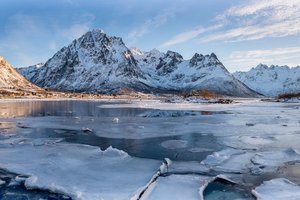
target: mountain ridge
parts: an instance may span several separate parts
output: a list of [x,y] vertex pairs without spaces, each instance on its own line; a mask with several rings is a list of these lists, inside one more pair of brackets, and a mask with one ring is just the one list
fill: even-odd
[[251,68],[248,72],[236,72],[232,74],[239,80],[244,83],[250,88],[266,96],[275,97],[281,94],[288,93],[300,92],[300,66],[294,67],[290,67],[286,65],[282,66],[274,65],[269,66],[264,64],[260,64],[255,67]]
[[131,50],[127,48],[123,41],[120,37],[109,36],[100,29],[89,31],[79,38],[74,40],[70,45],[61,49],[40,68],[31,69],[29,74],[29,68],[18,69],[19,71],[32,82],[44,88],[60,90],[83,92],[100,93],[117,93],[125,87],[144,92],[188,91],[206,89],[216,93],[231,96],[239,96],[244,97],[257,96],[257,93],[250,89],[232,76],[218,59],[214,53],[205,56],[197,53],[189,60],[185,60],[179,53],[171,51],[164,53],[155,49],[148,52],[144,52],[136,48]]

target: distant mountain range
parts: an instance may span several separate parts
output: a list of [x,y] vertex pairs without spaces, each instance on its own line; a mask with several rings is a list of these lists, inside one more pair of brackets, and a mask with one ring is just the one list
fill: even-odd
[[292,68],[285,66],[276,66],[272,65],[269,67],[263,64],[261,64],[247,72],[235,72],[233,75],[239,80],[245,84],[250,88],[266,96],[274,97],[284,93],[293,93],[300,92],[300,66]]
[[215,54],[206,55],[196,54],[189,60],[184,60],[179,53],[170,51],[163,53],[155,49],[148,52],[144,52],[136,48],[132,49],[128,49],[121,38],[109,36],[101,30],[96,29],[88,32],[78,39],[74,40],[69,46],[63,48],[59,51],[43,65],[34,66],[18,69],[27,79],[41,87],[58,90],[97,93],[117,93],[121,91],[125,88],[137,91],[158,93],[165,92],[178,92],[205,89],[220,94],[232,96],[249,97],[257,96],[258,94],[239,81],[231,74],[227,70],[219,60]]
[[42,89],[38,87],[31,83],[27,80],[14,69],[1,55],[0,57],[0,87],[1,93],[19,93],[26,92],[26,93],[30,92],[34,93],[38,91],[42,91]]

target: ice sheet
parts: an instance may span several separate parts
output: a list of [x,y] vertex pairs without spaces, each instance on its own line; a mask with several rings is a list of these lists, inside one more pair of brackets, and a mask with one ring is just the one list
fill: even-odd
[[107,199],[111,200],[116,199],[129,199],[141,191],[151,179],[153,175],[157,173],[161,164],[161,161],[134,158],[122,151],[112,148],[102,151],[98,148],[92,146],[61,143],[50,144],[35,146],[32,144],[14,144],[9,147],[1,145],[0,154],[0,168],[6,169],[12,172],[30,176],[25,181],[25,186],[29,188],[37,188],[49,190],[60,193],[64,193],[69,195],[76,199],[92,200],[97,199]]
[[253,190],[252,193],[256,196],[258,200],[299,200],[300,198],[300,187],[294,183],[286,179],[282,178],[277,178],[279,179],[274,179],[269,181],[265,181],[264,183]]
[[270,166],[279,166],[285,163],[290,162],[300,161],[300,155],[297,150],[293,149],[294,148],[290,148],[282,151],[274,151],[257,153],[251,160],[255,165]]
[[212,178],[212,177],[193,175],[169,175],[171,176],[163,177],[159,177],[151,186],[143,196],[142,200],[156,200],[160,199],[162,200],[166,199],[179,200],[185,199],[192,200],[197,200],[202,199],[202,195],[200,189],[200,187],[208,183]]
[[259,152],[255,151],[250,151],[231,149],[227,149],[217,152],[210,155],[200,163],[208,168],[217,171],[232,173],[248,173],[257,174],[269,172],[275,172],[277,168],[281,166],[286,163],[300,161],[300,155],[295,149],[290,148],[280,151],[263,151]]

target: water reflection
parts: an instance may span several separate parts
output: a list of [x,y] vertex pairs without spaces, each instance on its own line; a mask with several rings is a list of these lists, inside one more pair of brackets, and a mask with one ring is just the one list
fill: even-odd
[[[0,102],[0,117],[26,117],[55,116],[84,116],[101,117],[106,116],[106,117],[119,115],[120,116],[135,116],[143,112],[143,110],[138,108],[126,109],[119,108],[111,109],[101,109],[97,107],[102,104],[109,104],[109,102],[103,103],[105,102],[85,101],[76,101],[72,100],[66,101],[38,101],[32,100],[34,101],[24,101]],[[119,102],[114,102],[115,105]]]
[[[195,131],[197,128],[189,129],[185,128],[190,120],[194,119],[198,115],[190,115],[190,111],[185,111],[181,112],[175,111],[161,111],[165,115],[160,117],[155,109],[133,108],[102,108],[98,105],[105,104],[109,104],[109,102],[75,101],[19,101],[15,102],[0,102],[1,116],[6,117],[20,116],[26,118],[26,124],[20,123],[18,118],[12,120],[12,123],[0,124],[0,131],[31,138],[63,138],[65,142],[93,145],[105,149],[110,146],[123,150],[133,156],[145,158],[157,159],[161,160],[165,158],[169,158],[173,160],[202,160],[208,155],[221,149],[215,137],[211,134],[206,134]],[[153,131],[164,134],[159,137],[141,139],[117,139],[109,137],[110,133],[124,135],[125,138],[131,134],[144,136],[151,135]],[[145,113],[151,113],[152,111],[155,115],[149,114],[155,118],[145,118]],[[195,112],[199,114],[210,115],[214,112]],[[69,128],[65,129],[56,128],[67,124]],[[119,123],[111,120],[116,117],[121,119]],[[178,141],[184,142],[185,146],[178,145]],[[82,127],[91,128],[92,131],[88,131]],[[42,123],[38,119],[45,119]],[[175,118],[173,112],[177,113]],[[169,131],[171,136],[167,136]],[[182,120],[186,115],[189,116]],[[216,113],[219,114],[227,114],[225,113]],[[104,132],[106,136],[103,137]]]

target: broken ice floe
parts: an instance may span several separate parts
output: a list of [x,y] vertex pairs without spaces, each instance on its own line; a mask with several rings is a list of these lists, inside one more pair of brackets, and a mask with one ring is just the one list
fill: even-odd
[[25,186],[28,188],[35,188],[49,190],[53,192],[66,194],[76,199],[129,199],[137,194],[139,194],[144,187],[158,171],[162,161],[134,158],[122,151],[116,149],[110,148],[104,151],[92,146],[61,143],[56,143],[40,146],[33,146],[32,144],[12,145],[11,147],[1,146],[1,153],[0,168],[16,173],[26,175],[30,178],[25,179]]
[[211,180],[211,177],[200,176],[194,175],[169,175],[171,176],[163,177],[159,177],[156,181],[156,182],[152,184],[146,192],[141,199],[142,200],[146,200],[167,199],[178,200],[187,199],[191,200],[195,199],[196,200],[200,199],[201,195],[200,187],[205,184]]
[[255,188],[252,192],[256,197],[259,200],[299,200],[300,198],[300,186],[299,186],[285,178],[279,178],[268,181],[266,181],[261,185]]
[[200,163],[210,169],[217,171],[232,173],[246,173],[259,174],[269,172],[273,172],[277,170],[277,168],[281,166],[286,163],[293,162],[300,162],[300,157],[299,153],[295,150],[291,148],[281,151],[269,151],[263,152],[247,151],[232,149],[227,149],[217,152],[216,152],[211,155],[207,156],[207,158]]

